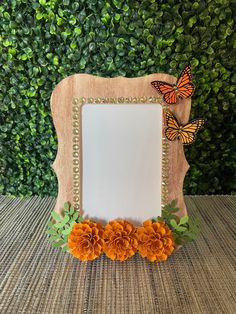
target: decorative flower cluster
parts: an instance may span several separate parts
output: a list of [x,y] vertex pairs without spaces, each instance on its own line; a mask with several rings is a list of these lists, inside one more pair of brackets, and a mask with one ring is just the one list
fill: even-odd
[[89,220],[85,220],[74,224],[68,238],[68,247],[72,255],[81,260],[93,260],[100,256],[103,251],[111,260],[118,260],[122,261],[126,260],[132,256],[137,252],[143,257],[147,257],[151,261],[165,261],[171,254],[175,247],[175,241],[170,228],[164,222],[160,221],[153,222],[152,220],[145,221],[141,227],[135,227],[130,223],[125,220],[114,220],[109,222],[104,228],[98,223],[93,222]]
[[180,210],[176,205],[176,201],[174,200],[170,203],[165,205],[161,212],[161,216],[155,217],[144,222],[143,226],[135,227],[127,221],[118,219],[111,221],[104,227],[98,223],[89,220],[85,220],[78,210],[71,206],[69,202],[64,203],[64,210],[62,215],[52,210],[50,221],[48,221],[48,228],[47,233],[49,236],[49,240],[55,248],[59,248],[63,251],[69,252],[77,258],[84,261],[89,260],[94,260],[103,253],[112,260],[118,260],[122,261],[126,260],[132,256],[137,252],[143,257],[147,258],[151,261],[164,261],[170,256],[176,247],[189,243],[196,239],[199,232],[199,223],[198,219],[185,216],[180,217],[175,214]]

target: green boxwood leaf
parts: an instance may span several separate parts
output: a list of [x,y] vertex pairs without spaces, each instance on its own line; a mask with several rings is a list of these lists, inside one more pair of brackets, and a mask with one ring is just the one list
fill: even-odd
[[[0,156],[0,194],[10,196],[57,195],[58,183],[55,175],[50,166],[55,158],[57,150],[57,137],[51,118],[51,111],[48,105],[53,88],[64,78],[74,73],[88,73],[103,77],[115,77],[121,75],[128,77],[134,77],[160,72],[178,76],[185,65],[192,64],[193,80],[197,87],[193,97],[191,113],[192,117],[202,117],[208,119],[204,131],[200,131],[193,145],[184,148],[187,159],[191,165],[190,170],[184,181],[184,194],[236,194],[235,174],[236,170],[235,137],[232,131],[236,128],[235,121],[236,110],[235,101],[235,55],[233,50],[236,46],[235,35],[234,1],[225,0],[207,1],[181,1],[131,1],[125,0],[99,1],[95,0],[85,1],[14,0],[1,2],[0,9],[0,52],[0,82],[4,82],[0,89],[0,142],[4,144]],[[206,175],[212,179],[206,181]]]

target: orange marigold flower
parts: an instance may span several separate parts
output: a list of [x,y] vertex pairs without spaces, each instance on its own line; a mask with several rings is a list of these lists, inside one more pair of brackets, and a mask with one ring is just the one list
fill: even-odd
[[137,249],[138,242],[136,236],[136,229],[133,225],[128,222],[124,220],[115,220],[110,222],[105,226],[104,231],[103,237],[105,242],[103,248],[106,255],[113,260],[119,260],[123,261],[134,255]]
[[104,242],[103,237],[103,229],[100,224],[94,223],[88,220],[82,221],[84,222],[74,224],[68,238],[68,246],[72,255],[76,257],[81,260],[93,260],[97,258],[101,254]]
[[143,257],[147,257],[151,261],[162,261],[167,259],[174,249],[174,240],[171,229],[162,221],[154,222],[150,221],[152,220],[148,220],[144,222],[142,227],[137,228],[138,248],[139,253]]

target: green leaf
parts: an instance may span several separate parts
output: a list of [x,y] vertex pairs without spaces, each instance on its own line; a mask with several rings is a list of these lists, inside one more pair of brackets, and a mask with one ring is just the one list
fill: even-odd
[[186,231],[187,229],[188,228],[184,227],[178,225],[177,227],[176,225],[176,230],[180,232]]
[[51,241],[55,241],[61,238],[61,236],[60,235],[56,235],[56,236],[49,237],[48,240]]
[[69,202],[65,202],[64,205],[64,209],[68,211],[70,207],[70,206]]
[[40,12],[39,11],[36,15],[36,19],[39,20],[41,20],[44,16],[44,14]]
[[69,251],[69,249],[67,245],[65,245],[62,247],[62,251]]
[[199,232],[199,219],[194,219],[191,217],[190,216],[188,220],[186,223],[183,219],[184,224],[182,225],[179,224],[173,231],[173,235],[177,244],[179,244],[183,245],[190,242],[194,241],[196,239]]
[[54,56],[53,59],[53,64],[55,65],[59,65],[59,60],[58,56]]
[[77,220],[78,223],[80,223],[85,219],[81,216],[79,216]]
[[115,21],[119,21],[121,17],[121,15],[117,13],[116,13],[114,17]]
[[153,221],[151,222],[157,222],[158,220],[158,216],[157,218],[155,217],[154,216],[151,220]]
[[72,229],[73,228],[68,228],[62,231],[63,236],[64,235],[69,235]]
[[45,232],[49,235],[53,235],[57,234],[56,230],[52,229],[49,229]]
[[52,243],[52,245],[54,248],[58,248],[62,246],[65,242],[63,240],[59,240],[59,241]]
[[199,234],[195,233],[187,232],[189,233],[185,233],[185,236],[190,240],[188,241],[192,241],[196,239],[198,235]]
[[6,47],[13,45],[12,44],[12,42],[7,39],[4,41],[3,42],[3,46]]
[[172,219],[171,218],[170,223],[173,228],[177,228],[177,225],[176,220]]
[[163,216],[164,214],[167,215],[171,213],[174,213],[180,211],[178,210],[180,209],[175,207],[176,203],[176,200],[174,200],[170,203],[165,205],[163,210],[162,211]]
[[186,224],[188,222],[189,218],[188,216],[185,216],[181,217],[179,224],[180,225]]
[[54,224],[53,223],[50,219],[47,224],[47,225],[50,229],[51,226],[52,228]]
[[175,238],[175,244],[180,245],[182,245],[183,244],[181,239],[177,238]]
[[74,33],[77,35],[81,35],[82,31],[81,28],[77,27],[75,28],[74,29]]
[[52,210],[51,215],[56,221],[60,221],[63,219],[61,217],[57,212],[53,211]]
[[79,212],[77,212],[79,211],[75,212],[72,218],[72,221],[78,220],[77,219],[79,216]]
[[172,208],[174,208],[175,207],[177,203],[176,199],[175,199],[171,201],[170,206]]
[[70,223],[70,227],[68,227],[72,229],[73,226],[76,222],[75,221],[71,221]]
[[74,215],[72,214],[76,211],[75,210],[72,206],[69,211],[70,215]]
[[172,207],[168,209],[170,211],[168,212],[174,213],[179,211],[179,208]]
[[68,215],[64,216],[63,220],[60,222],[54,225],[56,229],[57,228],[61,228],[65,226],[65,225],[70,219]]
[[173,219],[173,220],[177,220],[178,217],[177,216],[172,214],[169,214],[165,216],[165,220],[169,221]]

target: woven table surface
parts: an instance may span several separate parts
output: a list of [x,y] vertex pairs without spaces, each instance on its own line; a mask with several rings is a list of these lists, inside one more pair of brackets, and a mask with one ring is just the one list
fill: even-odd
[[236,213],[236,196],[189,196],[185,198],[189,215],[201,217],[201,232],[197,240],[193,243],[189,244],[171,256],[166,262],[158,263],[152,263],[136,255],[125,262],[111,261],[103,255],[95,261],[81,262],[71,256],[51,247],[45,232],[48,219],[55,203],[55,199],[50,197],[45,198],[35,197],[24,199],[17,198],[13,199],[1,196],[0,201],[0,235],[1,247],[0,280],[0,314],[31,313],[54,313],[58,314],[81,313],[121,314],[170,313],[186,314],[195,313],[222,313],[227,314],[236,312],[236,275],[235,271],[236,261],[235,255],[236,247],[235,235]]

